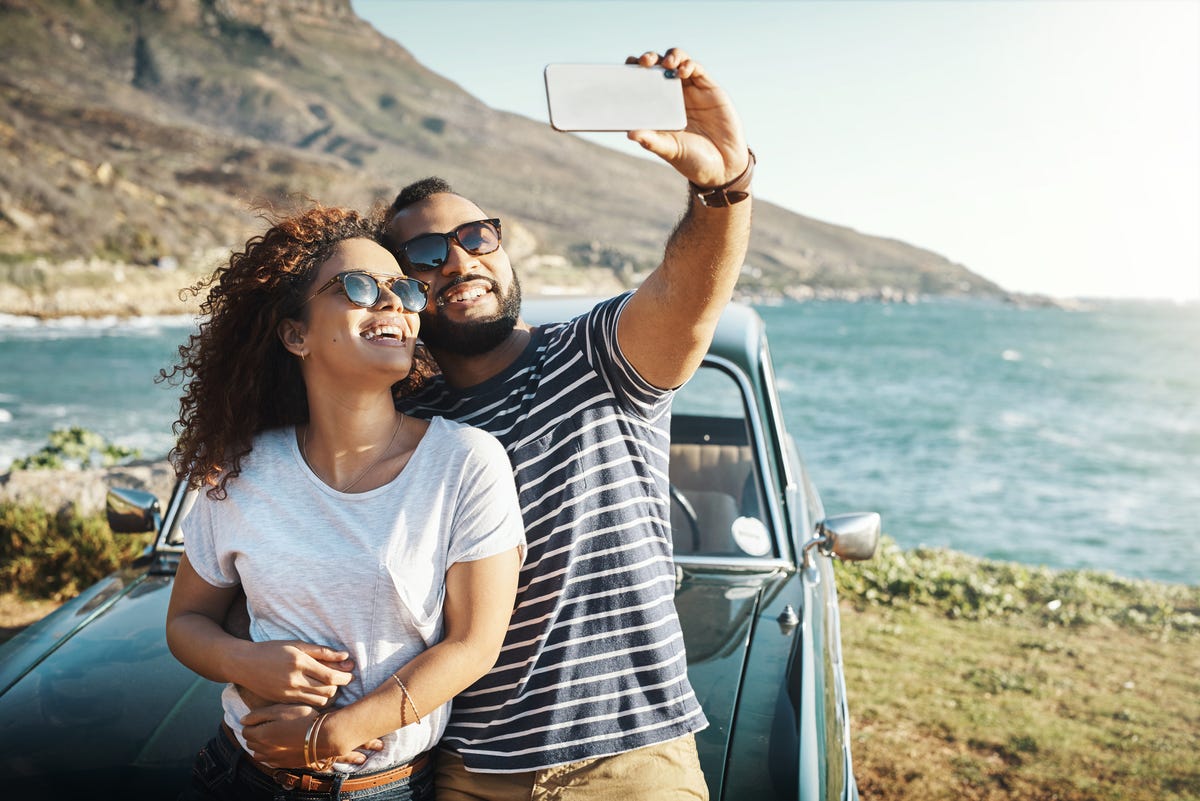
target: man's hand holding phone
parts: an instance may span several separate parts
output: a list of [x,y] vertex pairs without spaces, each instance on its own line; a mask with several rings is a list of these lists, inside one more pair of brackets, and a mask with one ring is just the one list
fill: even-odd
[[728,96],[685,51],[673,47],[662,54],[647,52],[637,57],[630,56],[626,62],[648,68],[658,66],[675,72],[681,82],[687,119],[686,128],[680,131],[640,129],[628,131],[627,137],[666,161],[693,184],[704,188],[724,185],[743,175],[750,165],[750,156],[739,118]]
[[697,187],[719,187],[744,174],[749,167],[749,154],[736,111],[725,92],[707,76],[702,66],[677,47],[660,54],[651,51],[627,58],[625,65],[572,64],[549,64],[544,72],[551,125],[560,131],[620,131],[670,164]]

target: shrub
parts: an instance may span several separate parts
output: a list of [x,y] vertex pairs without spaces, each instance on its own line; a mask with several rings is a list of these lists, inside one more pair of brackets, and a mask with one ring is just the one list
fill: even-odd
[[139,450],[110,443],[101,435],[81,427],[76,426],[68,429],[56,429],[49,434],[47,444],[31,455],[13,461],[11,470],[46,469],[60,469],[70,466],[76,467],[111,466],[128,459],[140,456]]
[[88,586],[139,555],[150,542],[153,535],[114,535],[102,514],[80,515],[74,506],[65,512],[54,513],[34,505],[0,502],[0,591],[17,593],[27,598],[69,599]]

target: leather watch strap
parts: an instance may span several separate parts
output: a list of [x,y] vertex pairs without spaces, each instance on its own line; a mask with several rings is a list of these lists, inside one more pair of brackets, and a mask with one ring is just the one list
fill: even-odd
[[726,207],[743,201],[750,195],[749,190],[756,161],[754,152],[748,149],[749,157],[745,170],[738,176],[728,183],[715,187],[702,187],[694,183],[689,182],[690,189],[702,205],[713,208]]

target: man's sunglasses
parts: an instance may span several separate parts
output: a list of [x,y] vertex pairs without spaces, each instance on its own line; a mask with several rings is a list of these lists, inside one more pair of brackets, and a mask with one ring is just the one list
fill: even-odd
[[340,283],[347,298],[356,305],[365,308],[371,308],[378,303],[385,287],[398,297],[404,310],[410,312],[420,312],[426,308],[428,300],[427,294],[430,284],[407,276],[392,274],[373,274],[358,269],[337,274],[308,297],[307,302],[336,284]]
[[395,253],[403,268],[421,272],[442,267],[449,255],[450,244],[452,240],[469,254],[476,256],[490,254],[499,248],[501,241],[501,220],[493,218],[465,223],[446,233],[426,233],[400,244]]

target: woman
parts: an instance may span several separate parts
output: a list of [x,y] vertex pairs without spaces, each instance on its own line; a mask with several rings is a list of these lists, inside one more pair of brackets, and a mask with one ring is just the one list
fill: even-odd
[[[306,798],[432,799],[429,752],[443,732],[451,698],[487,671],[496,660],[512,608],[523,544],[523,531],[509,462],[492,435],[438,418],[425,422],[397,413],[392,394],[419,380],[413,350],[428,285],[403,275],[393,257],[374,241],[371,221],[349,210],[316,208],[275,224],[215,273],[202,310],[208,318],[184,347],[171,375],[191,378],[181,402],[180,439],[172,455],[178,472],[202,492],[184,524],[186,554],[179,565],[167,618],[167,642],[182,664],[226,686],[222,730],[197,756],[189,798],[271,799],[292,788]],[[221,628],[230,604],[244,589],[253,642],[232,637]]]

